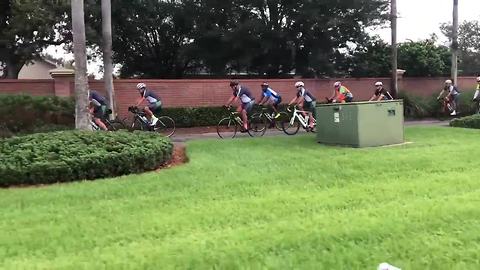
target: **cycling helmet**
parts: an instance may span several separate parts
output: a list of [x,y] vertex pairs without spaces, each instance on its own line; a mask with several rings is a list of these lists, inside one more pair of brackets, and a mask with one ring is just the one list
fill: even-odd
[[234,80],[230,82],[230,87],[236,86],[240,83],[238,81]]
[[138,83],[136,87],[139,91],[140,90],[146,88],[146,84],[144,83]]
[[378,81],[378,82],[375,83],[375,86],[383,86],[383,83]]
[[270,85],[266,82],[264,82],[260,85],[263,87],[263,86],[267,87]]
[[295,87],[304,87],[304,83],[301,81],[299,81],[295,83]]
[[339,81],[338,81],[334,83],[334,87],[340,87],[341,86],[341,82]]
[[452,80],[448,79],[445,81],[445,84],[452,84]]
[[480,76],[475,79],[477,80],[475,81],[480,82]]

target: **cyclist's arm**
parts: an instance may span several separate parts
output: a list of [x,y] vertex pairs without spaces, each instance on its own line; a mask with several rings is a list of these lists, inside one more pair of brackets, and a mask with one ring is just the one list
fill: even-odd
[[369,100],[369,101],[373,101],[375,99],[376,95],[375,94],[373,95],[372,96]]
[[296,102],[298,98],[299,97],[294,97],[288,104],[289,107],[291,104],[296,103]]
[[444,93],[445,91],[446,90],[442,90],[437,98],[438,99],[440,99]]
[[266,98],[266,97],[262,95],[260,99],[258,100],[260,100],[258,104],[259,105],[263,105],[263,103],[265,103],[267,99]]
[[226,104],[227,108],[229,106],[239,98],[237,96],[233,96],[230,98],[229,99]]
[[136,106],[138,107],[145,99],[145,97],[141,97],[137,102]]
[[380,94],[376,101],[380,101],[386,96],[384,94]]
[[100,101],[99,103],[96,99],[92,99],[91,102],[94,106],[100,107],[101,106]]
[[333,94],[330,99],[331,100],[337,99],[337,91],[335,90],[334,89]]
[[304,96],[301,96],[297,98],[296,105],[299,105],[303,103],[304,101]]

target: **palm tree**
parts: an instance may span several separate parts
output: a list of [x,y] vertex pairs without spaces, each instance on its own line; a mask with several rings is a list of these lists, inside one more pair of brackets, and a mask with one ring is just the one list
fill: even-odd
[[111,117],[115,117],[116,110],[115,109],[115,96],[114,92],[113,79],[112,48],[112,39],[111,16],[111,0],[101,0],[102,20],[103,44],[103,51],[104,73],[104,78],[105,88],[107,91],[109,100],[110,108],[112,111]]
[[452,53],[452,62],[451,73],[451,77],[455,85],[456,83],[457,85],[458,67],[458,60],[457,62],[458,54],[458,0],[454,0],[453,3],[453,20],[452,43],[451,47]]
[[75,60],[75,89],[76,111],[75,109],[76,116],[75,123],[77,129],[88,130],[89,128],[88,113],[88,83],[86,61],[86,40],[85,35],[84,12],[84,5],[83,0],[71,0],[72,23],[73,37],[73,48]]

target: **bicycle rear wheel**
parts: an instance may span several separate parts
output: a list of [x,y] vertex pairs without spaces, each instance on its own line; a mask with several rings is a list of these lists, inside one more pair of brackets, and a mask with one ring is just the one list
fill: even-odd
[[252,115],[249,120],[249,128],[248,132],[251,137],[259,137],[264,135],[267,129],[268,124],[267,123],[267,119],[261,114],[257,114],[259,115]]
[[229,117],[224,117],[226,118],[221,119],[217,125],[217,134],[218,134],[220,138],[234,138],[238,129],[237,124],[234,120]]
[[293,123],[289,123],[291,122],[291,119],[287,119],[283,121],[282,122],[282,130],[288,135],[293,135],[297,134],[301,125],[298,120],[294,119],[293,118]]
[[175,131],[175,124],[174,120],[170,117],[166,116],[160,116],[162,117],[158,117],[158,120],[156,124],[155,123],[154,131],[163,135],[164,136],[169,137],[173,135]]
[[289,120],[289,116],[288,113],[284,112],[279,112],[280,116],[279,117],[274,119],[275,123],[275,128],[279,130],[279,131],[283,131],[282,124],[283,121],[287,121]]

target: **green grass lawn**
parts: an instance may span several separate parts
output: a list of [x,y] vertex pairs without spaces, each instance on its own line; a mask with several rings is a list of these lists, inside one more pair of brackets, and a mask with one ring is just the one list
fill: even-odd
[[480,269],[480,168],[479,163],[480,131],[439,127],[426,128],[416,127],[406,129],[407,140],[415,143],[397,147],[356,149],[318,145],[312,136],[196,141],[187,144],[190,161],[187,165],[159,172],[123,177],[111,180],[58,185],[42,188],[0,190],[0,268],[5,269],[306,269],[376,269],[379,263],[386,261],[403,269]]

